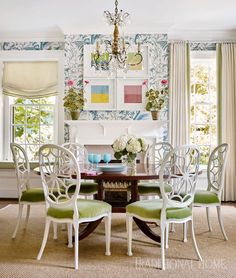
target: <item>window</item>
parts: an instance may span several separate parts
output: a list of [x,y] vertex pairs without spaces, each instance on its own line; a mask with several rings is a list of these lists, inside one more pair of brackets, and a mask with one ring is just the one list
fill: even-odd
[[191,107],[190,114],[191,112],[190,124],[191,128],[190,135],[190,139],[191,143],[198,145],[200,149],[201,153],[201,157],[200,164],[207,164],[209,157],[210,153],[217,144],[217,103],[216,80],[216,60],[215,51],[210,51],[208,52],[193,52],[191,58],[191,90],[190,103]]
[[[64,110],[63,106],[64,86],[64,51],[57,50],[33,51],[24,50],[20,51],[2,51],[0,54],[0,80],[2,80],[2,86],[0,86],[0,162],[12,161],[12,157],[10,147],[10,142],[16,142],[22,145],[26,150],[29,157],[30,161],[38,161],[38,152],[39,148],[42,144],[49,143],[62,144],[64,141]],[[18,69],[14,65],[19,63],[25,64]],[[28,67],[31,74],[25,75]],[[28,93],[34,94],[33,99]],[[40,67],[36,69],[36,63]],[[53,92],[58,94],[56,97]]]
[[39,147],[43,144],[50,143],[54,143],[56,138],[55,133],[55,103],[56,97],[48,97],[37,99],[28,99],[22,98],[8,97],[8,105],[10,114],[9,121],[10,125],[8,135],[10,136],[9,141],[17,143],[24,147],[28,155],[30,161],[38,161],[38,153]]

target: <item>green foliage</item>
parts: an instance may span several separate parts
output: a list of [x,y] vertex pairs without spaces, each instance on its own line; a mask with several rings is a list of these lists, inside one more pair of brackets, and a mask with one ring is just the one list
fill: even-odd
[[64,107],[68,109],[69,111],[74,112],[80,110],[81,110],[85,107],[84,106],[86,100],[84,97],[84,91],[82,90],[79,91],[77,90],[73,87],[71,87],[68,92],[66,96],[63,98],[64,102]]
[[199,64],[193,68],[191,74],[194,75],[195,79],[195,81],[191,86],[191,92],[204,95],[204,94],[208,94],[208,90],[209,78],[208,69],[203,65]]
[[200,161],[201,164],[207,164],[209,157],[211,148],[215,146],[217,138],[216,131],[217,121],[216,117],[217,113],[216,100],[216,80],[215,65],[207,62],[206,63],[201,61],[197,64],[193,64],[191,71],[191,100],[192,104],[190,108],[191,122],[191,131],[190,135],[191,139],[191,142],[198,145],[200,149],[201,154]]
[[[53,103],[52,98],[30,99],[18,98],[14,100],[13,109],[13,115],[14,141],[23,144],[33,144],[29,145],[27,151],[32,160],[36,160],[38,153],[38,147],[41,142],[45,143],[50,142],[54,132],[50,132],[50,129],[53,124],[53,107],[49,104]],[[39,130],[41,133],[41,138],[39,138]],[[45,140],[46,137],[49,140]]]
[[165,101],[167,97],[168,89],[166,88],[162,88],[164,89],[158,90],[151,89],[146,92],[146,110],[149,111],[157,111],[161,110],[164,105]]

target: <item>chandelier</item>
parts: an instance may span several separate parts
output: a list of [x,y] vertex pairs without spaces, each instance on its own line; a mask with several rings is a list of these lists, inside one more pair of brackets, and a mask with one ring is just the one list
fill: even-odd
[[115,11],[116,12],[112,13],[108,11],[104,11],[104,15],[108,24],[113,26],[114,24],[114,29],[113,36],[112,40],[104,40],[104,46],[105,48],[103,52],[101,49],[102,46],[97,40],[96,45],[96,49],[93,55],[93,59],[95,66],[95,70],[109,70],[110,75],[118,70],[123,70],[124,74],[129,70],[131,66],[136,66],[142,63],[143,59],[140,49],[140,43],[137,44],[137,51],[131,55],[128,54],[128,50],[130,47],[130,43],[126,42],[124,37],[120,38],[119,27],[123,26],[129,21],[130,17],[129,13],[125,12],[122,10],[118,11],[118,0],[115,0]]

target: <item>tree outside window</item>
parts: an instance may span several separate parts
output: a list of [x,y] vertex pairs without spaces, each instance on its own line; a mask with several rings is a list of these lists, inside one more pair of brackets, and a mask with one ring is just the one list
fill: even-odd
[[192,58],[191,63],[191,95],[190,99],[191,105],[190,116],[191,116],[190,120],[191,126],[190,137],[191,143],[195,144],[199,146],[201,153],[200,164],[207,164],[209,157],[210,153],[217,144],[217,104],[216,81],[216,58],[202,59]]
[[50,143],[54,143],[54,117],[55,101],[55,97],[51,97],[36,99],[32,99],[16,98],[10,97],[11,109],[11,142],[15,142],[21,145],[25,148],[28,155],[30,161],[38,161],[38,155],[39,147],[43,144]]

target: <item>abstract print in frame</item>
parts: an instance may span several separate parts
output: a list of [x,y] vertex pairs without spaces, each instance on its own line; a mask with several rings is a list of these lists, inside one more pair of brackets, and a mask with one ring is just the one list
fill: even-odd
[[85,95],[86,101],[85,106],[85,110],[111,110],[115,109],[114,93],[115,85],[115,80],[101,79],[89,79],[89,84],[85,88]]
[[117,82],[117,108],[121,110],[123,109],[126,110],[141,110],[141,111],[145,110],[145,95],[146,87],[141,84],[148,79],[134,79],[128,78],[130,79],[119,79],[119,82]]

